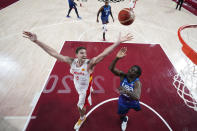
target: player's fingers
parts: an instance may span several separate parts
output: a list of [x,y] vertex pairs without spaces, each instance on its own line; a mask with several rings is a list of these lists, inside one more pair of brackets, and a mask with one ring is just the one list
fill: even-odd
[[129,40],[133,39],[133,36],[129,36],[128,38]]
[[32,34],[30,32],[24,31],[25,34]]
[[128,47],[123,47],[126,52],[127,48]]
[[127,36],[132,36],[131,33],[128,33]]
[[30,37],[24,36],[22,37],[26,38],[28,38]]
[[24,35],[27,35],[27,32],[23,32]]
[[23,33],[27,33],[27,31],[23,31]]
[[31,33],[27,32],[25,32],[22,34],[29,36],[31,36]]
[[126,48],[124,46],[123,51],[124,54],[126,52]]
[[124,47],[121,47],[121,50],[124,50]]
[[122,47],[121,50],[122,53],[125,53],[126,52],[125,47]]
[[129,37],[133,37],[133,35],[129,33],[128,37],[129,35]]

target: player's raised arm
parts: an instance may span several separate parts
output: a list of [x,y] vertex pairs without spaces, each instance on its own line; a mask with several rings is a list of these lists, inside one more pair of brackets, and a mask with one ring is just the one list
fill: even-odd
[[90,60],[90,65],[89,63],[90,68],[92,68],[98,63],[104,59],[107,55],[111,53],[114,49],[115,48],[122,42],[128,41],[134,38],[133,37],[131,34],[127,34],[127,35],[121,37],[121,34],[119,34],[118,40],[113,44],[105,49],[104,51],[97,56],[93,58]]
[[64,56],[60,54],[55,50],[42,42],[38,40],[36,34],[34,34],[30,32],[24,31],[23,34],[24,36],[22,37],[27,38],[36,44],[40,47],[51,56],[57,59],[58,60],[65,62],[69,64],[71,64],[73,60],[73,58],[66,56]]
[[115,66],[116,66],[117,61],[127,55],[126,54],[127,49],[128,48],[124,47],[120,49],[116,56],[116,57],[112,62],[109,67],[109,68],[113,74],[117,75],[118,76],[125,76],[126,74],[122,71],[118,70]]

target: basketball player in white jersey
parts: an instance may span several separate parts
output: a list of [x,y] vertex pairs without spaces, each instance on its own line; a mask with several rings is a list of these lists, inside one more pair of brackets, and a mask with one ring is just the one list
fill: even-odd
[[42,42],[38,40],[36,34],[32,34],[34,33],[23,31],[24,36],[22,36],[29,39],[37,45],[41,47],[46,53],[60,61],[67,63],[71,66],[70,71],[74,76],[74,84],[79,96],[78,104],[77,104],[80,116],[79,120],[78,121],[75,125],[74,128],[75,130],[79,129],[82,124],[85,120],[86,118],[85,114],[87,105],[91,105],[91,89],[92,75],[95,65],[100,62],[110,53],[122,42],[128,41],[132,39],[132,35],[128,34],[125,36],[121,37],[121,35],[119,35],[118,40],[113,44],[107,48],[101,53],[97,56],[92,58],[93,59],[87,59],[86,47],[78,47],[76,50],[76,58],[73,58],[68,56],[64,56],[60,54],[52,48]]

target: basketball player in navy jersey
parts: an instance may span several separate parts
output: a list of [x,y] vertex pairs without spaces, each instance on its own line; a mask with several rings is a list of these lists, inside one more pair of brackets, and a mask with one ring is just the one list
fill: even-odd
[[101,18],[103,26],[103,41],[107,40],[105,39],[105,35],[106,31],[107,31],[106,26],[109,22],[108,18],[110,14],[113,20],[114,23],[114,20],[111,9],[111,6],[110,6],[108,1],[106,1],[104,6],[102,6],[99,10],[97,14],[97,22],[99,22],[99,19],[98,19],[100,12],[101,14]]
[[75,0],[68,0],[69,6],[69,10],[67,15],[68,19],[70,16],[69,16],[72,9],[74,8],[77,15],[78,19],[82,19],[81,18],[78,13],[78,11],[76,7],[77,4],[73,1]]
[[47,53],[58,60],[66,63],[70,65],[70,73],[73,74],[74,78],[74,82],[75,88],[76,89],[79,96],[78,102],[77,106],[79,111],[80,117],[78,121],[75,125],[74,128],[75,130],[79,129],[83,122],[85,121],[86,117],[85,113],[86,111],[86,107],[87,105],[91,105],[91,91],[92,75],[95,66],[100,62],[108,55],[122,42],[128,41],[134,38],[133,37],[132,35],[128,34],[124,36],[119,35],[119,37],[116,42],[108,47],[101,53],[97,56],[94,57],[90,59],[87,59],[86,47],[78,47],[76,50],[76,58],[73,58],[68,56],[64,56],[60,54],[52,48],[46,44],[38,40],[36,34],[29,32],[23,31],[24,36],[23,37],[27,38],[40,47]]
[[141,83],[139,79],[139,78],[141,74],[141,69],[139,66],[135,65],[130,68],[127,73],[125,73],[122,71],[118,70],[115,66],[118,60],[122,58],[127,55],[126,54],[127,48],[125,47],[123,48],[121,48],[119,52],[117,54],[116,58],[114,59],[109,67],[109,68],[113,74],[114,73],[115,75],[120,77],[120,86],[118,89],[120,93],[119,99],[118,102],[118,113],[122,122],[121,127],[122,131],[125,131],[126,129],[128,118],[126,115],[130,109],[134,109],[136,111],[142,110],[141,109],[139,102],[140,97],[141,93]]

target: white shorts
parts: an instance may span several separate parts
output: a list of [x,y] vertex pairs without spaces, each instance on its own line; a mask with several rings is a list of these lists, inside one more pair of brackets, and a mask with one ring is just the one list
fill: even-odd
[[91,94],[92,86],[90,89],[84,92],[78,92],[79,96],[78,102],[77,106],[81,109],[83,109],[84,106],[86,106],[90,105],[88,106],[92,105]]
[[129,2],[129,6],[131,9],[135,8],[136,2],[136,1],[131,0],[130,4]]

